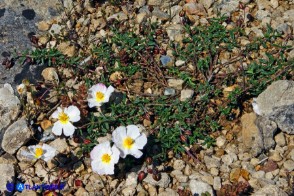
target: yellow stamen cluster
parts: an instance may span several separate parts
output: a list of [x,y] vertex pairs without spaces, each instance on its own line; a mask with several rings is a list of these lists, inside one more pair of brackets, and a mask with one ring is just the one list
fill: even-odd
[[43,154],[44,153],[42,148],[36,148],[35,151],[35,157],[38,158],[42,156]]
[[123,146],[127,149],[131,149],[135,141],[130,137],[126,137],[123,142]]
[[99,102],[103,101],[105,97],[105,96],[102,92],[98,91],[96,94],[96,101]]
[[106,153],[107,154],[103,154],[101,158],[102,162],[109,164],[111,160],[111,156],[110,155]]
[[58,118],[61,123],[63,124],[67,124],[69,121],[69,116],[63,112],[60,113]]

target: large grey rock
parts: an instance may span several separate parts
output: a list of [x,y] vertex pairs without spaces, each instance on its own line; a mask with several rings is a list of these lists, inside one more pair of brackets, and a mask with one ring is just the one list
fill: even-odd
[[274,112],[272,112],[269,119],[275,121],[280,129],[284,132],[290,134],[294,134],[294,103],[293,105],[283,106],[280,107],[274,110]]
[[5,84],[3,88],[0,88],[0,144],[1,144],[3,136],[5,130],[17,117],[20,111],[20,103],[19,99],[15,96],[12,88],[9,84]]
[[[11,58],[15,50],[20,53],[26,49],[30,49],[31,47],[30,36],[35,33],[37,34],[38,32],[36,25],[39,21],[45,20],[49,20],[60,14],[59,13],[60,8],[58,0],[43,1],[35,0],[0,0],[0,28],[1,26],[0,37],[1,41],[0,48],[0,62],[1,64],[5,57]],[[10,69],[6,70],[4,66],[0,66],[0,84],[9,83],[15,86],[14,82],[14,78],[16,74],[20,73],[24,68],[22,66],[22,62],[15,62],[15,65]]]
[[282,190],[277,187],[278,186],[272,185],[268,185],[260,189],[256,192],[251,195],[254,196],[265,196],[269,195],[274,196],[287,196],[287,194]]
[[260,115],[270,115],[274,110],[274,108],[281,107],[281,106],[290,105],[294,104],[294,81],[284,80],[280,80],[274,82],[264,91],[255,99]]
[[274,136],[277,130],[277,126],[276,123],[270,120],[266,117],[263,117],[261,116],[257,118],[256,123],[256,124],[258,128],[261,133],[263,144],[264,151],[265,150],[267,150],[275,146]]
[[8,194],[7,190],[6,185],[9,181],[9,183],[14,183],[14,179],[15,173],[13,164],[0,164],[0,177],[1,175],[0,182],[0,190],[3,194],[4,193],[8,195]]
[[190,189],[193,195],[202,195],[200,194],[208,192],[211,196],[215,195],[211,186],[208,184],[202,181],[198,180],[191,180],[189,184]]
[[13,154],[30,139],[33,134],[33,133],[29,128],[27,125],[27,124],[26,120],[22,119],[20,119],[9,126],[5,132],[3,137],[2,146],[3,150],[10,154]]

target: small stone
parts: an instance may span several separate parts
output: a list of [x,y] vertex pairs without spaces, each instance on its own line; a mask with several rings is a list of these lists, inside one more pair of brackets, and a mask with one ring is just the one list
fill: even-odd
[[147,189],[150,196],[157,196],[158,195],[157,192],[156,186],[155,188],[154,186],[149,184],[148,187],[148,189]]
[[222,185],[221,184],[221,178],[219,177],[214,177],[213,189],[214,188],[216,190],[220,190]]
[[63,54],[67,56],[72,57],[76,54],[76,50],[75,46],[70,44],[70,42],[63,42],[57,46],[58,51],[59,51]]
[[265,174],[265,172],[263,171],[258,171],[254,173],[253,172],[252,177],[257,179],[262,178],[264,178]]
[[185,163],[183,160],[175,160],[173,166],[173,167],[175,170],[179,170],[180,171],[184,169],[186,164]]
[[3,150],[10,154],[14,154],[20,147],[26,144],[26,142],[30,140],[33,134],[33,133],[30,128],[29,128],[25,119],[19,119],[7,128],[7,129],[3,136],[2,145]]
[[254,166],[258,165],[259,163],[259,159],[257,158],[253,158],[250,160],[250,164]]
[[175,63],[176,66],[181,66],[185,64],[185,61],[181,60],[177,60]]
[[183,25],[177,24],[173,24],[169,25],[166,29],[168,36],[171,41],[174,41],[177,35],[182,35]]
[[201,3],[206,9],[207,10],[210,8],[215,1],[216,0],[200,0],[199,3]]
[[224,164],[229,166],[230,165],[235,161],[237,161],[237,159],[238,159],[236,154],[234,153],[229,153],[225,155],[223,155],[221,159]]
[[284,132],[283,134],[282,132],[278,134],[274,137],[276,144],[282,147],[284,147],[286,144],[286,140],[285,139]]
[[136,21],[139,25],[140,24],[147,18],[147,13],[146,12],[143,12],[139,13],[136,17]]
[[223,136],[219,136],[216,140],[216,145],[220,148],[224,146],[226,142],[226,138]]
[[207,14],[205,9],[203,5],[202,4],[192,3],[188,3],[184,5],[183,8],[183,9],[187,14],[192,15],[202,16],[206,16],[206,14]]
[[283,165],[285,169],[287,169],[290,173],[294,168],[294,161],[290,160],[286,160],[288,161],[285,161]]
[[265,174],[265,178],[271,180],[272,180],[274,176],[273,176],[272,172],[268,172]]
[[208,184],[202,181],[198,180],[191,180],[189,184],[190,189],[192,193],[192,195],[197,195],[206,194],[207,191],[211,196],[213,196],[214,195],[212,187]]
[[280,189],[275,185],[274,185],[269,184],[264,187],[260,189],[256,192],[251,195],[254,196],[263,196],[267,195],[278,196],[287,196],[287,195],[284,191]]
[[106,22],[103,18],[99,18],[97,19],[93,19],[91,20],[91,24],[93,24],[93,27],[95,31],[98,30],[100,30],[106,26]]
[[[192,174],[192,170],[189,164],[187,164],[184,170],[184,175],[190,176]],[[294,151],[293,150],[293,152],[294,152]]]
[[136,189],[133,187],[127,187],[122,190],[122,195],[125,196],[131,196],[135,195]]
[[235,168],[231,170],[230,175],[230,181],[233,182],[237,182],[239,179],[241,175],[241,169],[239,168]]
[[192,98],[193,94],[194,94],[194,90],[189,89],[185,89],[181,91],[180,101],[185,101]]
[[163,66],[169,65],[172,61],[171,57],[163,55],[164,56],[161,56],[160,60]]
[[208,156],[204,156],[204,161],[207,168],[210,169],[214,167],[215,168],[219,168],[220,166],[220,158],[218,158],[214,156],[210,157]]
[[210,173],[214,176],[218,176],[219,172],[219,170],[218,169],[213,167],[213,168],[210,169]]
[[83,187],[79,187],[77,191],[75,193],[76,196],[88,196],[89,194]]
[[270,2],[273,8],[276,9],[279,5],[279,4],[278,0],[271,0]]
[[171,88],[165,88],[164,93],[164,95],[168,96],[172,96],[175,95],[175,89]]
[[58,138],[48,144],[50,145],[50,146],[54,148],[60,153],[65,153],[68,149],[68,145],[65,138],[61,139],[62,138]]
[[167,83],[168,81],[168,86],[174,88],[178,90],[181,90],[182,88],[182,86],[184,82],[182,79],[168,79]]
[[273,152],[272,150],[270,151],[269,160],[271,160],[277,162],[281,161],[282,159],[281,155],[279,154],[281,153],[275,150]]
[[155,181],[152,176],[152,174],[148,174],[146,178],[143,181],[154,186],[158,186],[163,188],[167,188],[170,183],[170,178],[168,174],[163,172],[161,174],[160,172],[160,177],[161,177],[159,181]]
[[189,177],[185,175],[181,174],[177,175],[174,177],[176,178],[178,182],[183,183],[189,182],[188,181]]
[[37,25],[39,30],[42,31],[47,31],[50,27],[50,26],[47,22],[43,21],[42,21],[37,24],[39,25]]
[[252,156],[248,153],[240,153],[238,156],[239,160],[245,161],[249,161]]
[[174,190],[170,188],[166,188],[168,189],[164,189],[166,190],[158,194],[158,196],[178,196],[179,194]]
[[110,21],[111,19],[115,19],[119,21],[124,21],[128,19],[128,17],[124,12],[120,12],[115,14],[114,14],[106,19],[108,20],[106,21]]
[[159,8],[155,7],[153,11],[152,12],[152,16],[155,16],[162,21],[168,21],[166,20],[170,19],[170,15],[160,10]]
[[60,34],[62,28],[63,27],[57,24],[53,24],[50,29],[49,32],[50,34],[54,36],[55,33],[57,35]]
[[52,82],[56,82],[58,85],[59,81],[59,78],[55,68],[49,67],[50,68],[45,68],[42,72],[41,74],[45,80],[46,81]]
[[138,175],[134,172],[130,172],[132,173],[127,174],[126,183],[125,181],[125,186],[130,187],[131,187],[135,188],[137,185],[137,181]]

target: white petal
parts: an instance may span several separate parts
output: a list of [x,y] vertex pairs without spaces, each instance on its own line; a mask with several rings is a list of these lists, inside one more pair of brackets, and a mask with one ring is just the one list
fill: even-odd
[[93,171],[99,174],[101,174],[101,171],[103,171],[103,165],[101,161],[96,159],[91,162],[91,166]]
[[105,93],[105,100],[104,98],[103,102],[108,102],[111,95],[114,91],[114,88],[111,86],[110,85],[107,89],[107,91]]
[[99,83],[93,86],[88,90],[91,90],[93,93],[94,91],[96,95],[96,92],[100,91],[101,92],[104,94],[106,93],[107,89],[105,85],[101,83]]
[[98,145],[94,147],[90,153],[90,156],[92,160],[100,158],[101,154],[101,150]]
[[121,146],[123,142],[123,140],[126,136],[126,127],[122,126],[119,126],[121,127],[117,127],[113,132],[112,135],[112,139],[115,144],[115,146],[116,144],[118,148],[120,144]]
[[93,99],[88,99],[88,105],[90,108],[94,107],[98,107],[96,106],[100,107],[102,105],[100,101],[100,103],[96,101],[96,100],[92,98]]
[[31,152],[25,151],[21,151],[21,155],[24,156],[29,159],[34,160],[36,159],[35,154]]
[[124,158],[129,154],[130,154],[128,149],[126,149],[122,147],[123,148],[119,148],[120,152],[120,157]]
[[136,139],[135,140],[135,144],[138,149],[143,149],[147,142],[147,138],[145,134],[143,133]]
[[55,135],[59,135],[58,136],[62,134],[62,130],[63,126],[61,122],[60,121],[56,121],[58,122],[55,122],[53,126],[52,131]]
[[75,106],[70,106],[67,108],[67,112],[66,113],[69,117],[71,122],[76,122],[80,120],[80,110]]
[[113,175],[114,173],[114,165],[112,164],[108,164],[110,165],[106,165],[104,168],[104,174],[109,175]]
[[56,155],[56,149],[46,144],[42,144],[44,145],[42,147],[44,151],[44,159],[46,162],[51,159]]
[[128,125],[127,128],[127,136],[131,137],[131,138],[135,139],[140,136],[140,132],[139,128],[135,125]]
[[130,154],[134,156],[136,158],[140,158],[143,154],[141,151],[135,148],[131,149],[131,150]]
[[112,156],[111,163],[115,164],[118,163],[120,155],[120,152],[116,146],[114,146],[116,145],[112,146]]
[[[54,118],[57,119],[59,115],[60,111],[59,113],[59,110],[57,110],[51,115],[53,119]],[[61,109],[61,108],[60,107],[60,109]]]
[[63,125],[63,132],[65,136],[72,136],[75,130],[75,128],[70,122],[68,123]]

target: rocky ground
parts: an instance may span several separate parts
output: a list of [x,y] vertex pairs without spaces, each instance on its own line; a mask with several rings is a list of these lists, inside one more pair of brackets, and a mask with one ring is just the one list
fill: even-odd
[[[73,138],[42,135],[41,139],[36,137],[36,132],[50,132],[50,125],[40,124],[39,129],[35,122],[29,122],[23,115],[25,106],[30,105],[34,109],[36,102],[29,93],[26,100],[13,90],[16,84],[20,84],[26,78],[37,81],[67,80],[65,85],[77,89],[82,82],[74,78],[73,70],[61,66],[57,69],[44,66],[27,64],[21,69],[21,64],[17,63],[9,69],[1,67],[1,83],[11,83],[13,87],[7,84],[0,89],[0,141],[1,145],[0,170],[0,190],[9,196],[6,187],[6,182],[17,182],[20,178],[27,184],[52,183],[59,179],[66,182],[65,188],[59,192],[63,195],[211,195],[239,195],[244,191],[246,195],[293,195],[294,179],[294,82],[290,80],[280,80],[273,82],[255,99],[251,100],[239,117],[226,123],[220,131],[211,134],[215,141],[215,145],[207,147],[197,143],[194,155],[184,153],[180,158],[171,151],[168,154],[168,160],[155,166],[148,161],[134,167],[120,176],[101,176],[92,172],[90,158],[86,156],[79,160],[74,157],[81,148],[79,143]],[[249,44],[251,36],[264,37],[267,23],[283,35],[286,45],[293,46],[294,1],[262,0],[253,1],[247,0],[201,0],[197,1],[139,0],[124,3],[119,6],[110,2],[100,3],[93,1],[63,1],[64,11],[58,14],[54,1],[50,1],[45,10],[34,1],[23,6],[17,2],[1,0],[0,5],[0,25],[4,27],[0,35],[4,40],[0,47],[3,61],[6,56],[10,62],[12,48],[17,47],[19,51],[28,47],[27,33],[38,30],[37,41],[33,43],[35,48],[56,48],[64,55],[71,57],[80,56],[88,62],[92,57],[91,49],[105,37],[112,36],[113,32],[107,27],[116,19],[125,28],[137,27],[136,34],[140,34],[141,25],[147,21],[158,22],[166,35],[159,43],[164,52],[157,54],[159,63],[190,69],[191,65],[173,55],[168,43],[170,41],[181,44],[186,35],[182,32],[186,18],[195,26],[208,24],[208,20],[218,13],[228,15],[233,22],[222,24],[229,30],[240,23],[247,35],[239,40],[241,45]],[[152,85],[139,84],[141,90],[136,90],[138,83],[128,84],[127,93],[168,95],[175,94],[183,101],[194,98],[194,90],[183,88],[184,81],[180,79],[168,79],[164,88],[158,90]],[[65,167],[57,170],[56,163],[39,160],[32,162],[21,154],[32,141],[32,137],[35,142],[40,140],[55,148],[64,156],[59,159]],[[85,73],[86,77],[96,80],[100,79],[99,71],[104,68],[98,67],[91,73]],[[39,191],[26,190],[21,193],[16,191],[15,195],[31,195],[46,194]],[[220,62],[227,62],[234,56],[226,53],[220,56]],[[294,48],[285,51],[285,58],[291,60],[294,56]],[[121,76],[122,72],[116,72],[110,75],[110,81],[117,81]],[[264,57],[266,52],[262,51],[251,58]],[[45,122],[44,114],[38,116],[37,122]],[[147,128],[150,122],[145,120],[141,123]],[[52,89],[50,99],[56,95]],[[11,17],[15,17],[16,22],[12,23]],[[118,86],[117,91],[126,90]],[[24,26],[25,30],[15,31]],[[153,173],[149,170],[155,170],[159,175]],[[50,107],[46,112],[52,112]],[[16,73],[20,74],[14,79]],[[59,101],[50,100],[54,103]]]

